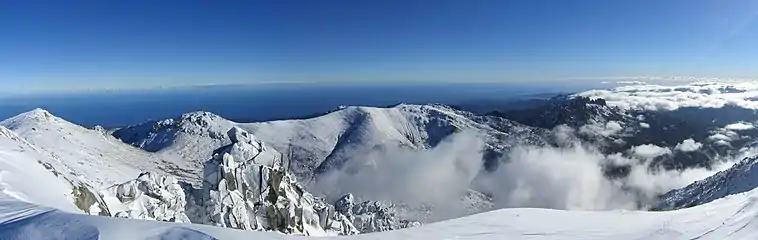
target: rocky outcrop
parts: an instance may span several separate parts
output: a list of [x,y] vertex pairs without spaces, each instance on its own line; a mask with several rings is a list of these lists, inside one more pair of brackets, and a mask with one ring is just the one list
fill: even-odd
[[420,222],[401,220],[397,217],[394,205],[376,201],[363,201],[356,204],[356,198],[351,194],[346,194],[335,202],[334,206],[337,212],[346,216],[358,230],[363,233],[373,232],[377,232],[393,230],[421,225]]
[[153,173],[145,172],[140,175],[137,179],[113,186],[101,192],[101,194],[106,200],[112,216],[135,219],[152,220],[187,223],[191,222],[185,213],[185,209],[187,206],[184,189],[174,177],[157,175]]
[[191,217],[202,223],[231,228],[247,230],[270,230],[289,234],[312,235],[349,235],[359,233],[347,218],[321,199],[315,197],[303,189],[292,175],[286,172],[281,163],[281,155],[274,150],[266,148],[264,144],[240,128],[235,127],[228,131],[232,144],[216,150],[212,158],[205,163],[203,174],[203,188],[190,202],[198,207]]
[[173,177],[157,175],[153,173],[143,173],[137,179],[114,186],[100,192],[112,216],[139,219],[178,222],[189,222],[245,230],[276,231],[287,234],[318,236],[333,235],[350,235],[365,232],[379,232],[419,225],[421,223],[399,220],[394,205],[376,201],[367,201],[357,202],[351,194],[346,195],[337,201],[334,206],[306,191],[298,182],[292,174],[285,169],[281,154],[272,149],[241,128],[233,127],[227,133],[231,143],[214,151],[212,157],[203,164],[202,188],[196,188],[187,183],[179,182]]

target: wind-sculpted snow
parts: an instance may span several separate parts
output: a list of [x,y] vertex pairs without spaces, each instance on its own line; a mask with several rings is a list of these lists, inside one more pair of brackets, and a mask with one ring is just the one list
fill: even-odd
[[177,180],[173,177],[169,176],[159,176],[153,173],[145,172],[134,180],[113,186],[99,193],[104,197],[112,216],[125,218],[177,222],[190,223],[190,219],[185,214],[186,203],[184,190]]

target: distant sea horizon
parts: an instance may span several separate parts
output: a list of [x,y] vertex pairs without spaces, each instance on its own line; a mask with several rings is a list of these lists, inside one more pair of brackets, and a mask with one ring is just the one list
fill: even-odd
[[55,115],[77,124],[88,126],[100,125],[109,128],[121,127],[140,123],[146,121],[177,117],[184,113],[196,111],[208,111],[234,121],[243,122],[254,122],[298,118],[317,115],[344,106],[360,106],[383,107],[401,103],[416,104],[436,103],[454,105],[465,102],[488,101],[492,102],[505,101],[542,93],[568,93],[607,86],[597,83],[567,84],[563,83],[440,83],[330,84],[267,84],[245,85],[223,85],[137,90],[122,90],[64,93],[7,97],[0,99],[0,120],[38,108],[46,109]]

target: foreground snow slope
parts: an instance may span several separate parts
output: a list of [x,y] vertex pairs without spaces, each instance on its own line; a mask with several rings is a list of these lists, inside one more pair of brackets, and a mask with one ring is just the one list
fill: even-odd
[[40,161],[47,158],[41,154],[30,144],[6,128],[0,126],[0,198],[12,198],[58,208],[65,211],[76,212],[82,212],[74,204],[72,191],[73,187],[63,179],[57,177],[49,170],[44,167]]
[[[387,232],[373,233],[339,238],[362,240],[360,239],[665,239],[669,240],[686,239],[758,239],[758,223],[751,221],[758,216],[758,189],[748,192],[723,198],[701,206],[668,212],[635,212],[621,211],[593,212],[538,209],[504,209],[417,227]],[[290,236],[267,232],[250,232],[200,225],[121,219],[68,213],[6,198],[0,198],[0,237],[12,239],[39,239],[43,236],[58,236],[62,239],[146,239],[238,239],[247,238],[270,239],[306,239],[306,237]]]

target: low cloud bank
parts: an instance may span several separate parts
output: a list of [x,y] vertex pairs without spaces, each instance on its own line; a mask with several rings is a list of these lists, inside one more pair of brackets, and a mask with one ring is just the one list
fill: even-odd
[[[530,207],[578,210],[645,209],[658,195],[711,175],[716,171],[729,167],[732,162],[726,162],[711,169],[693,169],[682,171],[658,169],[649,166],[653,158],[677,151],[696,151],[703,145],[689,139],[684,141],[672,149],[653,145],[642,145],[634,147],[624,154],[605,155],[591,145],[577,141],[572,130],[565,127],[557,127],[555,136],[562,147],[542,146],[516,146],[503,158],[507,159],[495,172],[485,172],[482,167],[482,151],[486,144],[474,132],[466,131],[452,135],[435,148],[420,151],[402,147],[382,147],[340,169],[324,174],[317,182],[315,187],[328,196],[333,197],[349,192],[366,199],[395,201],[411,204],[427,204],[435,207],[433,211],[453,218],[465,213],[465,206],[461,206],[461,198],[469,188],[490,195],[496,208]],[[609,163],[629,166],[627,177],[611,179],[605,176],[603,167]]]
[[672,111],[681,108],[687,107],[710,108],[720,108],[727,105],[743,107],[749,109],[758,109],[758,82],[740,82],[729,83],[719,82],[702,82],[676,86],[646,85],[631,85],[623,86],[608,90],[592,90],[579,93],[575,96],[582,96],[594,99],[599,98],[606,100],[607,104],[627,110],[654,111]]
[[[510,154],[511,162],[504,165],[495,172],[482,174],[475,183],[478,189],[493,195],[496,206],[508,208],[519,207],[531,207],[576,210],[641,209],[649,207],[658,195],[707,177],[720,170],[728,168],[734,162],[726,162],[711,169],[666,170],[649,166],[652,159],[663,154],[672,154],[669,149],[652,145],[635,146],[632,151],[634,158],[626,157],[619,153],[606,156],[592,146],[584,144],[577,144],[569,147],[548,147],[524,146],[514,149]],[[628,176],[621,178],[611,179],[604,175],[603,164],[629,165]]]
[[436,211],[449,211],[441,214],[453,216],[463,211],[460,200],[469,188],[471,182],[483,169],[482,162],[484,143],[480,137],[473,131],[465,131],[449,136],[434,148],[426,150],[416,150],[405,147],[396,146],[392,147],[386,146],[380,147],[358,159],[353,159],[340,169],[326,173],[319,177],[315,184],[316,191],[324,194],[330,198],[336,198],[345,193],[352,193],[361,198],[373,200],[386,200],[414,205],[427,204],[437,206]]

